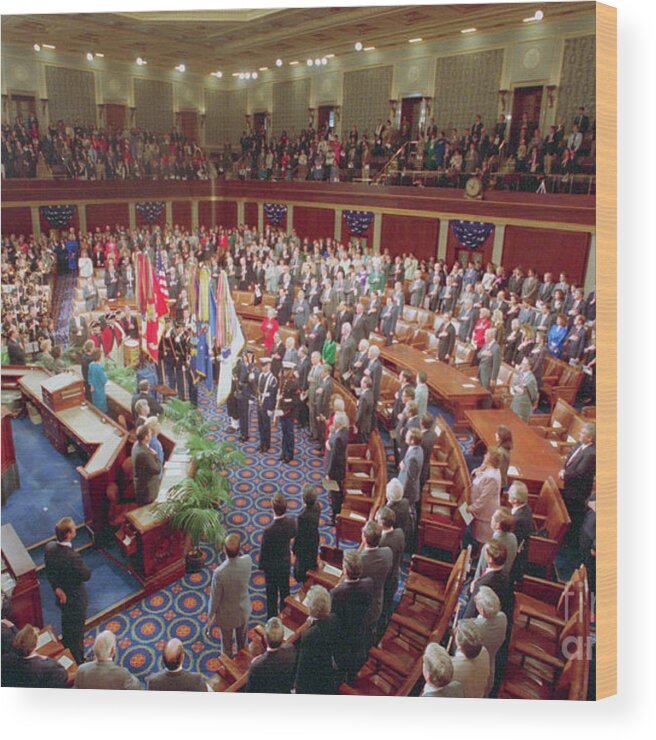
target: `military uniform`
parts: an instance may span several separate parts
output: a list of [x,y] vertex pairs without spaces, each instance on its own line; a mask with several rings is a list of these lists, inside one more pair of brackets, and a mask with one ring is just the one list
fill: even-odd
[[174,390],[176,389],[176,372],[175,368],[176,362],[176,357],[174,344],[175,330],[171,326],[162,336],[159,345],[159,362],[158,373],[162,382],[165,382],[168,387]]
[[282,448],[281,461],[288,463],[293,459],[295,450],[295,444],[294,427],[296,419],[300,390],[298,382],[295,376],[291,375],[292,376],[283,378],[281,385],[279,397],[279,408],[281,412]]
[[236,396],[239,419],[240,441],[247,441],[249,437],[250,401],[253,395],[255,380],[255,368],[251,354],[240,358],[237,364],[236,378],[237,384]]
[[[276,405],[278,382],[270,367],[260,373],[257,382],[257,405],[258,425],[260,441],[260,452],[267,452],[271,446],[271,423]],[[262,359],[263,365],[267,364]]]

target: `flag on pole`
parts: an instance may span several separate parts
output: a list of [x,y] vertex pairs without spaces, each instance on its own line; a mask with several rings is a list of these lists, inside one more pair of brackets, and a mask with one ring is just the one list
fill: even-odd
[[233,300],[229,288],[227,277],[225,271],[221,271],[218,280],[216,302],[216,343],[220,350],[220,364],[217,394],[217,405],[221,405],[227,398],[230,393],[232,382],[232,370],[245,343],[244,335],[238,320]]
[[[156,363],[159,359],[158,354],[159,343],[164,330],[164,317],[168,312],[168,305],[164,297],[169,294],[164,273],[160,279],[159,269],[164,269],[161,257],[161,248],[158,247],[156,258],[156,268],[154,270],[147,253],[142,253],[142,268],[146,278],[143,283],[150,285],[150,290],[145,297],[146,302],[145,313],[146,330],[144,336],[145,348]],[[162,291],[162,278],[164,287],[164,295]]]

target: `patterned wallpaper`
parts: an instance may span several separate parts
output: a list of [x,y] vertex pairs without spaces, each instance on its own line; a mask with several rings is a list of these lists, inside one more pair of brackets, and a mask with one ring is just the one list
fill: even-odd
[[205,133],[205,142],[209,145],[222,145],[227,141],[231,141],[233,148],[238,147],[240,138],[246,127],[245,117],[246,109],[246,96],[241,90],[228,91],[205,88],[205,108],[206,112]]
[[173,92],[172,83],[148,79],[134,78],[134,102],[136,110],[136,127],[147,130],[161,132],[171,132],[173,125]]
[[46,66],[45,70],[48,99],[49,114],[52,121],[78,122],[86,124],[96,124],[96,116],[95,89],[94,73],[74,69],[50,66]]
[[565,125],[566,131],[570,131],[571,125],[578,112],[579,105],[583,105],[592,125],[595,118],[596,92],[596,38],[593,34],[589,36],[577,37],[565,40],[561,78],[558,94],[557,113],[557,120],[562,118]]
[[342,132],[346,136],[354,123],[360,135],[366,133],[371,140],[378,119],[387,120],[390,115],[389,101],[391,94],[393,67],[388,66],[345,72],[343,83],[343,102],[341,126]]
[[445,130],[447,134],[452,127],[456,127],[459,133],[465,128],[471,127],[477,114],[481,115],[482,121],[488,132],[492,130],[497,119],[499,91],[504,55],[503,48],[486,51],[437,58],[435,93],[433,109],[433,116],[438,127]]
[[297,136],[303,128],[307,128],[308,122],[308,112],[310,93],[310,78],[292,80],[273,84],[272,134],[277,137],[284,129],[290,137],[293,131]]

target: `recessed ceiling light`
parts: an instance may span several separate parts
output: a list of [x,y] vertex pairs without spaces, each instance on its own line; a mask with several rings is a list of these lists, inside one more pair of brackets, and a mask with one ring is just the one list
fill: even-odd
[[544,12],[540,10],[537,10],[532,17],[524,18],[523,21],[524,23],[537,22],[541,21],[544,17]]
[[465,34],[470,33],[476,32],[477,30],[478,29],[471,27],[473,28],[469,28],[461,30],[461,33]]
[[38,44],[34,44],[34,46],[33,47],[36,52],[40,52],[41,48],[42,47]]
[[94,57],[94,55],[90,52],[89,51],[86,55],[86,59],[89,61],[92,61]]
[[360,51],[363,49],[363,45],[362,42],[359,41],[355,43],[354,47],[356,51]]
[[315,58],[314,62],[315,66],[320,66],[321,64],[321,59],[319,58]]
[[50,44],[43,44],[43,48],[51,49],[55,49],[56,48],[54,45]]
[[323,65],[327,65],[328,63],[328,58],[324,56],[321,60],[321,64]]
[[104,53],[99,53],[97,52],[96,51],[95,56],[100,58],[104,58]]
[[417,43],[423,41],[423,38],[412,38],[414,39],[409,39],[409,43]]
[[137,57],[136,62],[136,64],[140,66],[144,64],[144,60],[140,57]]
[[294,61],[289,62],[290,67],[291,66],[298,65],[300,62],[298,60],[294,60]]
[[175,69],[182,73],[186,71],[186,65],[184,64],[179,64]]
[[313,66],[314,63],[312,59],[308,58],[307,61],[307,66]]
[[258,72],[253,72],[252,75],[252,79],[257,79],[258,77]]
[[276,61],[276,66],[280,67],[283,66],[283,60],[279,58]]
[[270,68],[266,66],[262,67],[261,68],[260,66],[259,71],[266,71]]
[[364,51],[368,51],[375,50],[376,47],[374,46],[364,47]]

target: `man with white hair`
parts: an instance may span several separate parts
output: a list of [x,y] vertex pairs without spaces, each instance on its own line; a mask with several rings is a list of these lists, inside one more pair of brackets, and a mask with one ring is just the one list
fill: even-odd
[[474,598],[478,615],[473,621],[480,628],[482,643],[489,655],[490,671],[487,688],[485,693],[486,697],[493,688],[495,680],[495,665],[497,661],[497,654],[505,641],[507,626],[507,617],[501,610],[501,603],[496,593],[489,586],[481,586]]
[[480,628],[473,619],[465,619],[460,621],[454,631],[457,650],[452,662],[454,670],[453,677],[462,684],[465,698],[484,698],[488,686],[490,669],[488,653],[483,643],[483,637]]
[[596,428],[594,423],[585,423],[581,429],[578,444],[571,450],[559,475],[564,484],[562,492],[563,498],[571,518],[572,523],[568,538],[573,542],[577,542],[581,529],[586,510],[586,503],[592,492],[596,468]]
[[308,620],[310,626],[303,634],[299,642],[295,690],[296,694],[333,694],[336,690],[336,673],[333,666],[339,627],[338,617],[331,612],[331,596],[324,586],[312,585],[304,601],[309,613]]
[[293,645],[284,643],[284,626],[279,617],[272,617],[266,623],[265,630],[266,652],[255,658],[251,663],[245,693],[283,693],[290,694],[295,680],[296,658],[296,652]]
[[380,396],[380,390],[382,375],[382,364],[379,359],[380,353],[380,348],[376,345],[371,345],[368,350],[368,364],[363,374],[370,377],[372,381],[372,385],[374,408],[374,427],[375,425],[375,414]]
[[395,513],[396,519],[395,526],[403,530],[406,538],[408,544],[411,530],[410,505],[408,499],[404,498],[404,489],[403,485],[396,477],[388,481],[386,489],[386,505]]
[[490,390],[496,386],[496,382],[501,365],[501,349],[495,338],[497,330],[492,328],[485,331],[485,342],[477,354],[477,358],[479,362],[478,377],[481,384],[485,389]]
[[423,697],[450,698],[464,698],[463,685],[458,681],[453,679],[453,662],[446,649],[437,643],[429,643],[425,649],[422,666],[423,676],[426,683],[421,695]]
[[83,689],[132,690],[139,690],[143,688],[138,679],[125,668],[117,665],[114,661],[116,654],[116,637],[110,630],[104,630],[96,637],[94,645],[94,661],[81,664],[77,670],[75,679],[74,688]]
[[357,347],[355,340],[352,334],[352,328],[350,322],[344,322],[341,327],[341,337],[339,357],[339,371],[340,377],[343,381],[347,381],[351,373],[351,365],[355,357]]

